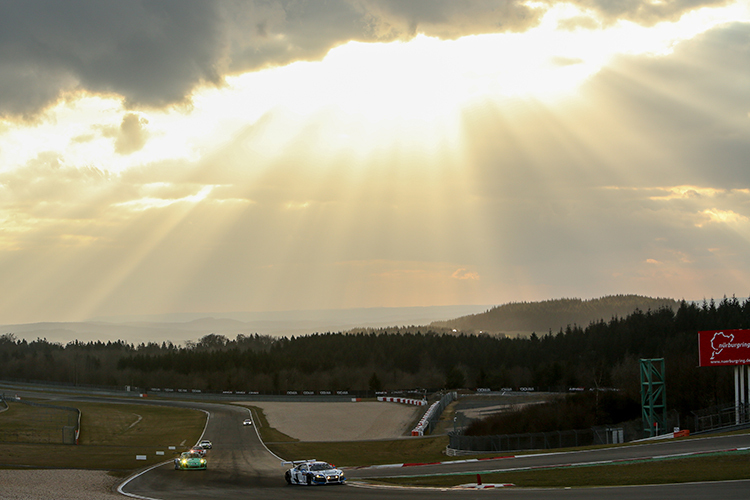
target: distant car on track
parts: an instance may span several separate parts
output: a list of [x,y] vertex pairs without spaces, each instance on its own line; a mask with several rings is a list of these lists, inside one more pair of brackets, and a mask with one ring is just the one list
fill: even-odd
[[243,426],[251,426],[253,424],[252,420],[248,418],[243,421]]
[[212,445],[211,441],[207,440],[201,440],[198,446],[204,449],[209,450],[207,449],[212,449]]
[[343,471],[328,463],[312,459],[308,460],[286,462],[282,462],[282,465],[294,465],[294,467],[286,471],[285,475],[285,479],[288,484],[313,485],[336,484],[344,484],[346,480]]
[[197,453],[187,452],[183,452],[179,457],[174,459],[175,466],[175,470],[207,470],[207,461],[204,456]]
[[199,446],[194,446],[187,452],[191,453],[196,454],[202,457],[205,457],[207,453],[207,450]]

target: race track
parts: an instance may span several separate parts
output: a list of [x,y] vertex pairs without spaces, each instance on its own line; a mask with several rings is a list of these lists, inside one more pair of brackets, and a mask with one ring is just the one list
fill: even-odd
[[[314,487],[287,486],[283,479],[284,467],[263,445],[253,427],[242,426],[242,420],[248,416],[247,409],[226,405],[190,402],[190,406],[203,408],[211,414],[204,437],[211,440],[215,446],[209,456],[209,471],[175,471],[171,463],[150,470],[126,482],[120,489],[123,493],[137,497],[163,500],[182,499],[233,499],[262,498],[270,500],[300,498],[325,499],[437,499],[462,498],[553,499],[668,499],[713,500],[719,498],[728,500],[749,498],[750,481],[743,481],[628,487],[564,489],[517,489],[513,488],[472,490],[363,487],[354,485]],[[435,465],[414,467],[354,469],[345,471],[351,479],[389,476],[459,472],[486,473],[493,470],[577,463],[711,451],[750,446],[750,435],[728,437],[666,442],[647,445],[575,453],[538,455],[529,457],[445,465]]]

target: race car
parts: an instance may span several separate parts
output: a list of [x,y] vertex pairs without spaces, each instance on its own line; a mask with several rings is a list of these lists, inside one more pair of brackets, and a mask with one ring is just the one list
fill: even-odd
[[201,442],[197,445],[204,449],[210,449],[212,448],[212,444],[210,440],[205,439],[201,441],[199,441]]
[[174,459],[175,466],[175,470],[207,470],[207,460],[201,455],[197,453],[183,452],[179,457]]
[[252,420],[248,418],[243,421],[243,426],[252,426]]
[[189,450],[189,454],[190,453],[196,454],[202,457],[205,457],[207,453],[207,450],[199,446],[194,446]]
[[346,480],[343,471],[326,462],[318,461],[314,459],[309,460],[295,461],[288,461],[282,462],[282,465],[294,465],[294,467],[286,471],[285,475],[285,479],[288,484],[315,485],[332,484],[344,484]]

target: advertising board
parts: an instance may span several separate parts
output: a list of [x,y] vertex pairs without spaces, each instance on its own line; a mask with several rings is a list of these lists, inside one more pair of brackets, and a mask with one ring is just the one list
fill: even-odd
[[711,331],[702,331],[698,332],[699,349],[699,366],[703,367],[714,366],[724,366],[743,365],[750,364],[750,330],[713,330]]

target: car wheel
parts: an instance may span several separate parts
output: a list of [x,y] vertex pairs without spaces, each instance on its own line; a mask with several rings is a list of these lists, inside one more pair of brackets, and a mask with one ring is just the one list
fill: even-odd
[[313,476],[309,475],[307,477],[307,483],[308,485],[312,485],[312,477]]
[[291,485],[292,484],[291,475],[290,471],[286,471],[285,475],[285,479],[287,483],[287,484]]

